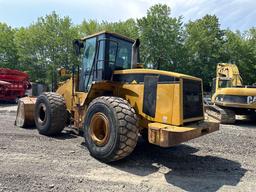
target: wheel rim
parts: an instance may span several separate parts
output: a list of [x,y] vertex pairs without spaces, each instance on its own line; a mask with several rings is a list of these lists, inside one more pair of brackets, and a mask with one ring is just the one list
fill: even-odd
[[108,142],[110,134],[109,121],[105,114],[99,112],[94,115],[93,116],[90,125],[90,134],[93,142],[98,146],[103,146]]
[[38,108],[39,108],[38,111],[39,115],[38,113],[38,121],[40,124],[44,124],[46,120],[47,116],[46,115],[46,105],[43,103],[41,103]]

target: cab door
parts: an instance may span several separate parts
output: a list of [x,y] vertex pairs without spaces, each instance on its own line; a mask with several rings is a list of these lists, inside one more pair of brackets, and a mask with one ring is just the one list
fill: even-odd
[[87,92],[89,89],[92,83],[93,78],[93,69],[95,61],[97,46],[97,41],[96,37],[94,37],[89,39],[88,39],[85,41],[83,58],[82,59],[82,63],[80,75],[79,87],[79,91],[83,91]]
[[105,77],[104,72],[105,74],[105,62],[106,64],[105,55],[106,44],[105,41],[104,36],[98,36],[86,40],[84,44],[84,51],[80,73],[79,86],[79,91],[81,91],[88,92],[93,82],[100,81],[101,81],[106,78]]

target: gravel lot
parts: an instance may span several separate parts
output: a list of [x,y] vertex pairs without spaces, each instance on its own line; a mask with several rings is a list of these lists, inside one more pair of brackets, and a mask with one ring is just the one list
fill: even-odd
[[252,123],[239,121],[236,126],[221,126],[220,131],[216,132],[169,149],[165,149],[150,145],[140,139],[135,151],[126,159],[110,164],[105,164],[98,161],[91,157],[85,146],[83,137],[75,135],[66,130],[60,136],[53,138],[39,135],[36,129],[22,129],[14,126],[15,113],[6,113],[6,111],[0,111],[0,192],[5,191],[108,191],[188,191],[196,192],[201,191],[255,191],[256,187],[256,127]]

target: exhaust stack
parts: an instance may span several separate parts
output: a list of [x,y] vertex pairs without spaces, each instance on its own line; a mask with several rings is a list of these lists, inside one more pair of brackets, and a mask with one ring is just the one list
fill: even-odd
[[132,57],[132,68],[137,68],[137,65],[140,61],[139,56],[139,52],[140,40],[138,39],[136,39],[132,47],[132,54],[131,59]]

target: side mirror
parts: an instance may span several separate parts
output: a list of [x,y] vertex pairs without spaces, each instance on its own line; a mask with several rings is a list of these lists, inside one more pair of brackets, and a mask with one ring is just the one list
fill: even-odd
[[73,41],[73,47],[76,55],[79,56],[81,53],[81,49],[84,48],[84,45],[82,41],[77,39],[76,39],[74,40]]

